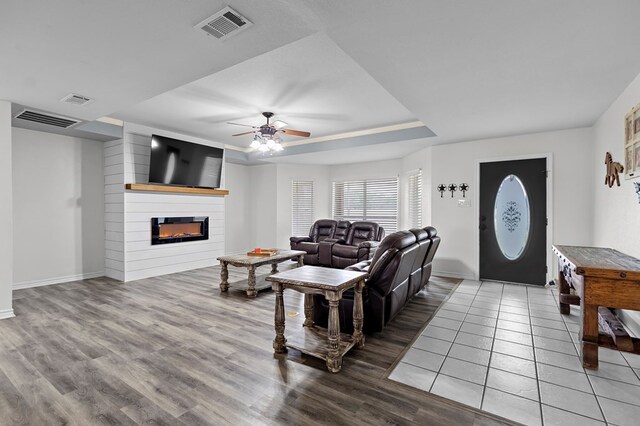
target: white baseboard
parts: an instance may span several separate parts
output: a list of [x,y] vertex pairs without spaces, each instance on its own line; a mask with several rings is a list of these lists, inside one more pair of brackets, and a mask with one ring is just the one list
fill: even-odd
[[67,276],[54,278],[42,280],[38,280],[22,282],[13,284],[13,289],[15,290],[43,286],[63,283],[82,280],[87,279],[95,278],[104,276],[104,271],[100,271],[98,272],[89,273]]
[[13,309],[7,309],[5,310],[0,310],[0,320],[5,319],[16,317],[15,316]]
[[432,275],[437,276],[445,277],[449,278],[462,279],[476,280],[476,279],[473,274],[468,274],[452,272],[442,271],[432,270]]

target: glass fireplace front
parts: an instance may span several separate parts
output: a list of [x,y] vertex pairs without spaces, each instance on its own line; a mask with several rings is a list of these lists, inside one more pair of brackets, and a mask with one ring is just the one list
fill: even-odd
[[207,240],[209,236],[209,217],[159,217],[151,219],[152,236],[151,245],[161,244],[176,243],[201,240]]

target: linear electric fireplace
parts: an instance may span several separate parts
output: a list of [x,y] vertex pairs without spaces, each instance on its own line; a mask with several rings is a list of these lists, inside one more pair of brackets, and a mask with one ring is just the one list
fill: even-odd
[[209,217],[159,217],[151,219],[152,235],[151,245],[161,244],[176,243],[191,241],[206,240],[209,238]]

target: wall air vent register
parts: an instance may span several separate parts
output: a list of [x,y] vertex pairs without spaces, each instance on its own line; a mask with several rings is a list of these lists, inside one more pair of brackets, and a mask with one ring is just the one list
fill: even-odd
[[25,109],[15,116],[16,119],[24,120],[42,124],[49,125],[61,128],[68,128],[79,123],[80,121],[66,117],[52,115]]

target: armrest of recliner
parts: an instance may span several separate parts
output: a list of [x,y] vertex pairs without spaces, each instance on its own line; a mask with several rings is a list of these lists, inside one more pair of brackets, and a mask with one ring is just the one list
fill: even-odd
[[366,260],[347,267],[345,270],[350,270],[360,272],[368,272],[369,268],[371,264],[371,260]]
[[358,245],[358,248],[366,248],[373,249],[377,248],[380,244],[380,242],[378,241],[364,241]]
[[344,244],[347,242],[343,239],[329,238],[326,239],[322,241],[324,242],[340,244]]
[[290,242],[294,243],[307,242],[311,242],[313,241],[312,238],[308,237],[296,236],[298,237],[295,236],[291,237],[290,238]]
[[381,243],[377,241],[364,241],[358,245],[357,254],[357,261],[361,261],[373,258],[373,254],[374,255],[377,248]]

